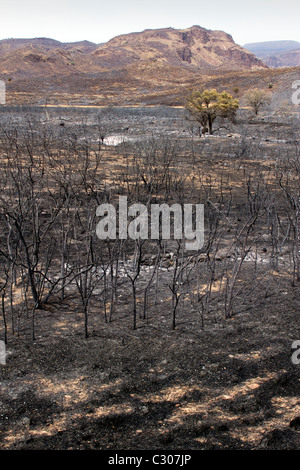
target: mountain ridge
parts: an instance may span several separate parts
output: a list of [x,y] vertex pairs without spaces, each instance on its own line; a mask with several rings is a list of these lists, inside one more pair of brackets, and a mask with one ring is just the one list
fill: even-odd
[[116,36],[106,43],[95,50],[92,54],[101,58],[109,68],[113,63],[122,66],[142,59],[162,60],[167,62],[171,65],[175,65],[199,67],[215,67],[226,66],[226,68],[237,66],[242,66],[252,68],[265,66],[262,62],[257,59],[250,53],[234,42],[231,35],[222,31],[213,31],[195,25],[189,28],[179,30],[171,27],[153,30],[149,29],[139,32]]
[[[105,43],[98,44],[87,41],[78,41],[71,43],[64,43],[48,38],[0,40],[0,79],[6,81],[6,104],[53,104],[108,105],[140,103],[145,105],[158,104],[178,105],[191,87],[200,87],[207,83],[223,87],[223,77],[228,76],[224,83],[225,88],[230,92],[239,88],[240,73],[268,73],[269,67],[251,53],[235,43],[231,35],[225,32],[209,30],[196,25],[182,30],[173,28],[149,29],[143,31],[116,36]],[[256,78],[252,76],[248,79],[256,84]],[[272,80],[267,78],[268,83]]]
[[267,66],[251,53],[235,43],[231,35],[222,31],[208,30],[197,25],[181,30],[170,27],[158,29],[148,29],[143,31],[119,35],[114,37],[105,43],[96,44],[89,41],[81,41],[64,43],[50,38],[39,38],[27,39],[17,38],[0,40],[0,77],[15,76],[45,75],[55,73],[67,75],[80,72],[93,73],[119,69],[138,62],[156,61],[179,67],[200,69],[217,68],[250,69],[263,68]]

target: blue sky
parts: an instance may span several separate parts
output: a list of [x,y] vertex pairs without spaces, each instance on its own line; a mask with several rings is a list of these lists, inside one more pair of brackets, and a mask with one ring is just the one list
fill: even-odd
[[172,27],[182,29],[195,25],[199,25],[209,29],[227,31],[237,43],[242,45],[248,42],[253,42],[275,40],[293,40],[300,41],[299,23],[300,19],[300,4],[295,0],[182,0],[73,0],[0,0],[1,27],[0,34],[0,39],[16,38],[48,37],[65,42],[87,40],[98,43],[105,42],[117,35],[147,29],[153,29],[165,27]]

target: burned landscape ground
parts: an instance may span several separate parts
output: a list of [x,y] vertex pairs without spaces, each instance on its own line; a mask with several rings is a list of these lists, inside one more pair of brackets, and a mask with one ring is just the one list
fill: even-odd
[[[299,122],[296,116],[280,116],[270,112],[254,117],[246,110],[240,110],[235,124],[217,123],[221,127],[213,135],[200,137],[196,123],[187,120],[183,108],[155,107],[64,108],[47,107],[9,107],[1,109],[1,197],[1,233],[0,238],[2,319],[0,339],[6,339],[6,365],[1,365],[0,394],[0,448],[5,450],[128,449],[200,450],[233,449],[293,450],[300,448],[300,365],[292,361],[292,344],[299,339],[299,271],[297,225],[297,199],[299,191]],[[184,240],[100,240],[95,233],[97,222],[96,207],[104,203],[117,204],[119,195],[127,196],[129,203],[204,204],[205,227],[203,248],[195,251],[187,251]]]

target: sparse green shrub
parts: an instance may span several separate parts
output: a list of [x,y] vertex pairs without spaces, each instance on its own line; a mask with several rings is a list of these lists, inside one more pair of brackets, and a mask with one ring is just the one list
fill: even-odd
[[259,115],[258,114],[261,108],[265,105],[270,103],[271,99],[270,95],[265,91],[260,89],[254,88],[256,89],[249,90],[246,95],[246,99],[247,105],[251,107],[252,108],[255,115]]

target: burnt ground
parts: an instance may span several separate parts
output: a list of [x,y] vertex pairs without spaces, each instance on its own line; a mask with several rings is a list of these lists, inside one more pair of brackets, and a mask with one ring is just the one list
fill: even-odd
[[[36,312],[36,339],[31,340],[31,317],[23,321],[20,337],[9,335],[6,365],[1,365],[0,394],[0,449],[5,450],[100,450],[195,449],[292,450],[300,448],[300,366],[292,362],[292,343],[299,338],[299,286],[292,286],[289,279],[283,277],[267,295],[253,295],[253,304],[236,312],[232,318],[225,320],[221,311],[218,319],[213,315],[202,325],[201,319],[184,304],[178,307],[176,331],[171,330],[171,309],[158,305],[153,306],[147,320],[139,319],[137,329],[132,331],[130,305],[124,302],[111,323],[106,323],[96,303],[91,313],[89,338],[85,339],[83,333],[84,320],[78,299],[71,296],[62,306],[58,302]],[[273,146],[284,145],[283,138],[290,137],[277,126],[263,147],[257,141],[257,148],[262,156]],[[220,140],[223,151],[228,149]]]
[[[81,449],[135,449],[139,450],[156,449],[300,449],[300,409],[299,396],[300,366],[292,363],[292,342],[299,337],[299,298],[297,288],[290,288],[248,311],[203,329],[195,321],[191,326],[183,316],[175,331],[163,325],[159,328],[141,326],[134,332],[124,325],[106,324],[87,339],[83,338],[81,328],[82,316],[68,311],[62,316],[60,309],[39,312],[40,335],[34,342],[13,338],[8,346],[7,365],[1,367],[1,400],[0,404],[1,436],[1,449],[45,449],[50,450]],[[68,325],[68,320],[74,324],[73,331]]]

